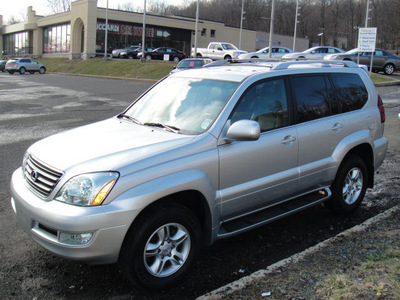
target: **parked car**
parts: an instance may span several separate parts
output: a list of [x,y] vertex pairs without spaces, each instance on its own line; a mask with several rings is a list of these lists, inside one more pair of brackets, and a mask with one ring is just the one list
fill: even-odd
[[46,69],[45,65],[31,58],[14,58],[7,61],[5,67],[6,71],[13,75],[14,72],[18,72],[21,74],[25,74],[27,71],[31,74],[35,74],[33,73],[38,72],[43,75],[46,71]]
[[192,48],[191,53],[191,57],[195,57],[202,58],[200,57],[210,58],[214,60],[218,60],[223,59],[227,60],[232,59],[237,59],[239,55],[247,53],[247,51],[240,50],[234,45],[230,43],[224,42],[210,42],[207,48],[197,48],[197,52],[195,53],[196,48]]
[[212,59],[206,58],[188,58],[181,60],[178,64],[171,72],[172,73],[174,73],[180,71],[196,68],[200,68],[207,64],[212,62]]
[[132,45],[124,48],[118,49],[116,49],[112,50],[112,57],[117,58],[119,58],[121,53],[121,52],[129,50],[133,50],[132,51],[140,47],[139,45]]
[[[387,75],[391,75],[396,70],[400,69],[400,57],[396,56],[389,52],[385,50],[380,49],[376,49],[373,55],[373,61],[372,72],[383,72]],[[371,58],[372,52],[359,52],[357,48],[342,54],[334,54],[324,57],[324,59],[329,60],[350,60],[356,62],[358,61],[361,64],[366,65],[369,70],[371,63]]]
[[7,71],[5,70],[5,66],[7,61],[5,60],[0,60],[0,70],[3,72]]
[[[144,53],[144,56],[146,60],[164,60],[167,54],[169,56],[168,59],[170,61],[179,61],[185,58],[186,54],[183,52],[174,48],[164,47],[159,47],[161,48],[157,48],[152,51],[148,51]],[[140,58],[143,56],[143,53],[139,53],[137,57]]]
[[24,156],[21,167],[14,171],[11,181],[11,205],[19,224],[38,243],[48,250],[60,256],[94,264],[119,262],[120,269],[132,283],[154,291],[177,285],[189,270],[204,243],[208,245],[220,239],[236,235],[323,202],[338,213],[349,214],[359,206],[368,188],[373,186],[375,172],[385,159],[388,143],[384,135],[385,110],[381,99],[367,73],[354,62],[318,63],[310,60],[260,63],[227,63],[222,66],[197,68],[169,75],[153,86],[117,116],[42,139],[29,147]]
[[[238,59],[246,59],[257,58],[268,59],[269,57],[269,47],[265,47],[255,52],[251,52],[244,54],[239,55]],[[285,54],[292,53],[293,53],[293,50],[289,48],[280,46],[275,46],[277,47],[272,47],[271,58],[282,58]]]
[[[134,59],[138,58],[138,54],[142,52],[142,47],[137,47],[139,48],[129,49],[125,50],[120,53],[120,58],[123,58]],[[149,47],[144,50],[148,52],[149,52],[153,50],[153,48]]]
[[281,58],[286,59],[293,58],[314,59],[323,59],[326,55],[340,53],[344,53],[345,51],[341,49],[336,47],[326,46],[317,46],[306,50],[302,52],[295,52],[287,54],[286,54]]

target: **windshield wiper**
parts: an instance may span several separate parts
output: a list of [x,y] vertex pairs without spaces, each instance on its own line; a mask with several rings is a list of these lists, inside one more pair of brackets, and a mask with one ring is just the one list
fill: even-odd
[[126,114],[122,113],[118,115],[117,118],[126,118],[137,124],[143,125],[144,124],[135,118]]
[[180,129],[174,126],[164,124],[160,123],[147,122],[147,123],[142,124],[145,125],[150,126],[163,128],[171,132],[178,133],[180,132]]

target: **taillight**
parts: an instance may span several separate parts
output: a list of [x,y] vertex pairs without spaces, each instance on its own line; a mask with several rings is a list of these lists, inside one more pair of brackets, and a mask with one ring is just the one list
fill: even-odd
[[382,99],[381,98],[379,94],[378,97],[378,108],[380,113],[381,123],[384,123],[386,119],[385,112],[385,110]]

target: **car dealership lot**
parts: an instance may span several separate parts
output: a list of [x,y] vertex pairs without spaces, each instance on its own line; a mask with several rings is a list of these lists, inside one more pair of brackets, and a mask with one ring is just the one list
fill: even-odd
[[[110,299],[143,298],[143,294],[131,288],[122,276],[118,274],[116,265],[91,267],[54,256],[40,248],[16,225],[9,202],[9,192],[8,187],[11,174],[21,163],[23,154],[28,146],[38,139],[60,131],[113,116],[118,113],[151,84],[141,82],[55,75],[49,74],[42,76],[0,74],[0,153],[2,168],[0,175],[0,258],[0,295],[4,298],[37,298],[48,299],[55,298],[64,299],[72,297],[83,299]],[[394,189],[399,186],[398,168],[399,130],[400,92],[398,86],[378,89],[385,102],[387,112],[386,135],[390,143],[387,158],[376,179],[377,186],[353,217],[336,217],[323,207],[316,207],[297,215],[287,218],[241,236],[221,241],[211,247],[204,249],[194,270],[180,287],[151,296],[155,299],[183,298],[192,299],[202,294],[308,247],[362,221],[386,208],[395,204],[396,198],[391,196]]]

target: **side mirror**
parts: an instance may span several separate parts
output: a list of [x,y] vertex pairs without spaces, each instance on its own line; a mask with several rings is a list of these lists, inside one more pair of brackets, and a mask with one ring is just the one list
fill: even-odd
[[315,50],[311,52],[311,54],[315,54],[317,52]]
[[236,122],[230,126],[227,132],[227,137],[229,140],[244,141],[254,141],[259,139],[260,135],[260,128],[259,124],[255,121],[251,120],[241,120]]

